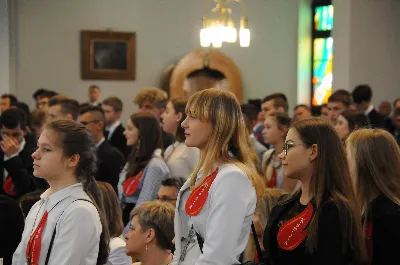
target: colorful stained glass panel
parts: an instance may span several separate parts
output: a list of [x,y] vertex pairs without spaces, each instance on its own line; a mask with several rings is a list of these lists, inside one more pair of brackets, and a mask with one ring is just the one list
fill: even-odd
[[333,25],[333,14],[334,10],[332,5],[327,5],[329,6],[319,6],[315,8],[314,21],[314,26],[315,30],[320,31],[327,31],[332,29]]
[[316,38],[313,43],[314,49],[313,72],[312,84],[313,82],[313,96],[312,105],[320,105],[328,102],[327,100],[331,93],[332,89],[332,65],[333,51],[332,38]]

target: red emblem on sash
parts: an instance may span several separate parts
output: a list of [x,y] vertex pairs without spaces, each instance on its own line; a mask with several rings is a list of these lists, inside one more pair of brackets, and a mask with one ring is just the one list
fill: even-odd
[[203,183],[192,191],[185,205],[185,209],[186,213],[190,216],[195,216],[200,212],[204,205],[208,197],[208,194],[212,184],[216,177],[218,173],[218,167],[211,175],[207,176]]
[[10,176],[6,178],[3,184],[3,189],[8,195],[12,196],[16,196],[18,194],[15,188],[15,186],[13,182],[11,177]]
[[292,250],[299,246],[305,238],[307,234],[307,227],[313,215],[313,206],[311,202],[309,202],[305,210],[298,215],[284,223],[280,228],[278,232],[277,238],[278,244],[281,249],[288,250]]
[[32,234],[28,242],[28,244],[26,248],[26,254],[27,264],[30,265],[37,265],[39,262],[40,254],[41,250],[42,236],[44,229],[45,228],[48,216],[48,212],[46,211],[45,211],[37,227],[33,233]]
[[367,221],[365,229],[366,247],[367,247],[368,257],[368,264],[372,264],[373,256],[373,239],[372,237],[373,233],[373,229],[372,222]]
[[142,169],[139,173],[138,175],[130,177],[124,181],[123,186],[123,192],[128,196],[129,196],[133,195],[136,191],[139,185],[141,179],[143,175],[144,169]]
[[267,183],[266,186],[269,188],[275,188],[277,184],[277,172],[276,168],[273,168],[271,177]]

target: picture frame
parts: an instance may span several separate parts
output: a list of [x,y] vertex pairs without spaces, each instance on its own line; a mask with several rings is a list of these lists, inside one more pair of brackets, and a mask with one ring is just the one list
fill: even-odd
[[81,33],[81,76],[83,80],[87,79],[106,80],[135,80],[136,66],[136,34],[132,32],[97,31],[82,30]]

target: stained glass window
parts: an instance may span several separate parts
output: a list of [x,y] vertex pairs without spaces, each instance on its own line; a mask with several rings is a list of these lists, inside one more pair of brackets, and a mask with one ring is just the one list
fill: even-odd
[[327,103],[327,101],[332,92],[332,70],[333,48],[333,40],[331,36],[331,31],[333,27],[333,6],[330,4],[324,5],[314,6],[314,17],[313,40],[312,77],[312,106],[318,106]]
[[324,31],[331,30],[333,26],[333,8],[332,4],[327,6],[319,6],[315,7],[314,20],[314,26],[315,30],[320,31]]

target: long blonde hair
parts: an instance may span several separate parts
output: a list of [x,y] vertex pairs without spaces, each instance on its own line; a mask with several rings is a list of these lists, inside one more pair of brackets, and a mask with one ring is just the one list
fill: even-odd
[[367,205],[370,200],[382,194],[395,203],[400,205],[400,153],[399,148],[393,136],[383,129],[361,129],[352,133],[348,138],[346,142],[354,162],[354,167],[355,187],[357,191],[357,197],[361,207],[360,212],[364,209],[367,213]]
[[215,168],[215,163],[234,164],[240,168],[247,176],[252,183],[256,191],[258,199],[262,196],[264,190],[264,186],[262,178],[256,170],[258,160],[257,156],[250,146],[250,144],[239,102],[235,96],[230,92],[226,90],[209,88],[195,93],[189,100],[186,107],[186,114],[203,121],[210,122],[213,128],[210,138],[204,150],[200,156],[199,163],[190,177],[191,188],[194,188],[198,172],[203,166],[204,170],[199,185],[204,181],[204,180]]
[[[257,202],[256,210],[254,214],[258,216],[260,220],[260,224],[262,228],[261,235],[261,239],[259,243],[262,244],[263,238],[263,233],[266,226],[272,210],[276,204],[281,195],[288,194],[284,190],[275,188],[266,188],[263,195]],[[249,240],[246,247],[244,251],[243,261],[245,262],[250,261],[254,261],[255,256],[256,252],[256,247],[253,235],[249,235]],[[263,257],[259,257],[260,259]]]

